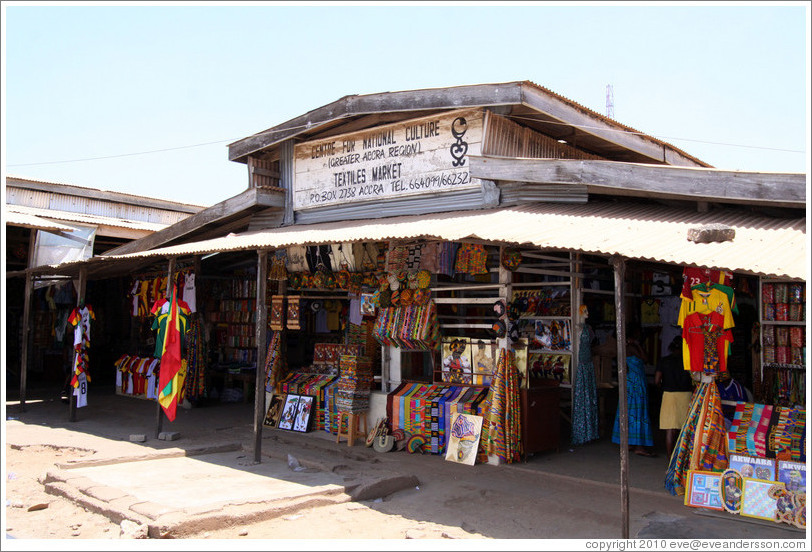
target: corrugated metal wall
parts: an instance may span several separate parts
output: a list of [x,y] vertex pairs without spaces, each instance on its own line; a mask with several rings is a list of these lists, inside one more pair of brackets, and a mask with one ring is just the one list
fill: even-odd
[[18,205],[43,209],[77,213],[168,225],[174,224],[188,217],[190,213],[183,213],[122,203],[118,203],[71,195],[27,189],[11,186],[6,186],[6,203],[12,205]]

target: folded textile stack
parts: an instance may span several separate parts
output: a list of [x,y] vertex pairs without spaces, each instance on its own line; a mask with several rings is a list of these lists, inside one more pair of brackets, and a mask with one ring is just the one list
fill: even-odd
[[373,378],[371,363],[368,358],[355,355],[344,354],[340,356],[340,373],[335,398],[336,406],[339,411],[350,412],[360,412],[369,410],[369,399]]

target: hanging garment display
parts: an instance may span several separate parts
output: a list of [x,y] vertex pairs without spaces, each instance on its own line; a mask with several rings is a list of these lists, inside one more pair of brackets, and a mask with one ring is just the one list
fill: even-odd
[[487,396],[484,407],[487,411],[484,417],[484,422],[482,431],[481,448],[485,454],[497,456],[502,462],[511,463],[519,461],[522,455],[520,405],[519,396],[518,371],[515,365],[515,354],[513,350],[501,349],[494,377]]
[[[159,313],[155,320],[162,338],[155,340],[163,345],[160,353],[161,363],[161,369],[159,375],[159,383],[158,400],[169,421],[174,421],[178,403],[183,399],[182,395],[186,376],[187,364],[183,356],[187,319],[189,312],[183,301],[177,298],[177,286],[173,285],[168,302],[169,306],[167,314]],[[157,302],[152,311],[161,310]]]
[[77,397],[77,407],[86,406],[87,402],[87,384],[92,380],[88,377],[91,321],[95,320],[95,313],[91,305],[87,304],[74,308],[68,318],[68,323],[74,326],[74,358],[72,375],[70,384],[73,388],[73,395]]
[[709,380],[700,382],[693,395],[687,419],[679,435],[669,462],[665,479],[665,487],[673,495],[685,495],[686,479],[689,470],[699,470],[721,472],[726,469],[728,463],[725,424],[718,388],[712,378],[706,378]]
[[573,390],[572,417],[572,432],[571,443],[576,446],[599,438],[599,425],[597,388],[595,370],[592,360],[591,345],[594,335],[591,326],[584,324],[579,334],[578,359]]

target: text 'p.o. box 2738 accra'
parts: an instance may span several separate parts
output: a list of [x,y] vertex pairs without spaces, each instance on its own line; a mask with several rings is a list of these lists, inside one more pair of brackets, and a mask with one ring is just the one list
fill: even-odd
[[294,166],[293,203],[295,210],[365,201],[391,199],[401,197],[479,187],[480,181],[470,177],[468,155],[480,155],[483,132],[483,112],[479,110],[460,110],[378,127],[372,129],[299,144],[294,147],[295,162]]

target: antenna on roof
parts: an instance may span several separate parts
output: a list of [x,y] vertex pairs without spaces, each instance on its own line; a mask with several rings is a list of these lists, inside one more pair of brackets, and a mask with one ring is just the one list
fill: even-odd
[[606,86],[606,116],[614,119],[614,108],[613,87],[612,83]]

